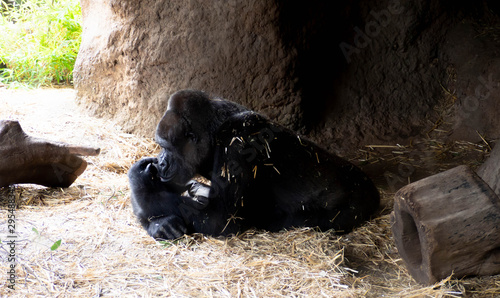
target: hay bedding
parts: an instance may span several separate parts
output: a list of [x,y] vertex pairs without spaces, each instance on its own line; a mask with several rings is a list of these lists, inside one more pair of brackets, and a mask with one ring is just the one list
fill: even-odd
[[[16,291],[11,291],[5,286],[0,286],[0,296],[29,297],[152,296],[160,295],[182,297],[205,296],[228,297],[273,297],[288,296],[335,297],[493,297],[500,294],[500,279],[496,277],[473,278],[459,281],[448,279],[432,287],[421,287],[413,281],[402,264],[391,237],[388,214],[390,207],[378,218],[345,236],[337,237],[330,232],[321,233],[311,229],[300,229],[277,233],[250,231],[238,237],[223,239],[210,238],[199,235],[186,237],[175,242],[157,243],[146,234],[135,220],[130,206],[126,172],[131,164],[139,158],[157,154],[158,148],[151,139],[141,138],[125,133],[110,121],[85,116],[74,103],[74,91],[70,89],[20,90],[15,91],[0,89],[0,119],[18,119],[27,133],[55,140],[101,147],[101,155],[87,158],[89,166],[82,176],[68,189],[51,189],[35,186],[23,186],[12,189],[19,207],[16,211],[17,253],[17,270]],[[10,190],[2,189],[0,218],[0,285],[6,285],[8,263],[6,243],[7,227],[6,193]],[[384,148],[367,148],[354,158],[370,165],[392,160],[404,162],[401,158],[410,151],[405,146],[382,154],[376,151]],[[383,192],[385,203],[390,206],[393,193]],[[50,248],[60,238],[62,244],[54,252]]]

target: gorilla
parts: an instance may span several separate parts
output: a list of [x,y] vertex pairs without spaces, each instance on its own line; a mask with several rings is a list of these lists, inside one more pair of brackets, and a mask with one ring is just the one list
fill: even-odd
[[[296,227],[317,227],[322,230],[334,229],[337,234],[346,233],[367,220],[378,209],[380,200],[378,191],[371,180],[355,165],[326,151],[295,133],[240,105],[220,98],[210,98],[205,92],[193,90],[184,90],[174,93],[169,99],[167,109],[156,130],[156,141],[162,148],[158,158],[146,158],[135,164],[129,172],[134,211],[143,226],[153,238],[174,239],[184,234],[201,233],[214,236],[235,234],[253,228],[275,231]],[[210,180],[209,185],[193,180],[198,175]],[[181,195],[186,189],[188,194]]]

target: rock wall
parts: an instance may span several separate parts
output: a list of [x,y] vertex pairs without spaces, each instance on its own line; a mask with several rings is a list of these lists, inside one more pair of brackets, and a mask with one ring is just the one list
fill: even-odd
[[[166,107],[166,100],[172,92],[185,88],[201,89],[248,106],[305,135],[332,151],[341,151],[371,143],[386,143],[403,142],[427,130],[443,117],[434,111],[436,107],[446,106],[447,92],[453,95],[454,106],[447,121],[453,123],[449,134],[457,138],[475,138],[477,134],[469,132],[478,130],[491,137],[500,137],[500,121],[491,115],[483,115],[491,104],[500,102],[500,92],[493,92],[499,79],[496,36],[498,31],[498,5],[492,0],[458,4],[450,0],[442,1],[389,0],[322,1],[267,0],[245,1],[235,0],[221,1],[111,0],[107,1],[81,0],[83,15],[83,35],[74,75],[79,102],[97,115],[114,117],[128,131],[150,136]],[[481,74],[491,80],[489,100],[478,99],[478,108],[470,106],[476,102],[466,97],[475,93],[473,80]],[[477,34],[478,28],[492,28],[485,35]],[[484,49],[478,59],[477,45]],[[480,123],[472,123],[470,119],[481,119]]]
[[166,98],[178,89],[191,88],[200,89],[226,97],[260,110],[270,109],[277,105],[281,111],[279,121],[289,125],[297,121],[300,116],[298,106],[301,96],[289,69],[297,54],[287,52],[280,39],[276,21],[277,8],[272,1],[124,1],[120,0],[106,2],[91,0],[82,0],[84,32],[81,48],[75,68],[75,84],[80,102],[99,115],[111,115],[120,121],[126,129],[150,136],[166,107]]

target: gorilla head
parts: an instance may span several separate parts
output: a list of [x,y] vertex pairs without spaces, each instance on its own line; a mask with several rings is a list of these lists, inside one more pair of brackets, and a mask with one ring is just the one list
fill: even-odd
[[155,140],[163,149],[159,156],[159,175],[164,182],[170,182],[180,185],[184,185],[196,174],[207,176],[212,169],[215,134],[220,125],[230,116],[246,109],[241,106],[234,104],[228,106],[227,102],[215,99],[210,99],[207,94],[201,91],[183,90],[173,94],[169,99],[167,110],[157,127]]

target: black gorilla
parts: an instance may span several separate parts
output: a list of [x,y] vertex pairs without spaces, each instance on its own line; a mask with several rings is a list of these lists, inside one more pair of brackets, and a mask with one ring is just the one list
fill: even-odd
[[[137,213],[143,225],[153,237],[158,229],[162,229],[161,237],[172,239],[184,233],[196,232],[211,235],[225,235],[237,233],[252,227],[274,231],[286,228],[303,226],[318,227],[323,230],[332,229],[339,233],[346,233],[370,218],[379,205],[379,194],[372,182],[361,170],[349,162],[329,153],[291,131],[246,108],[226,100],[209,98],[204,92],[185,90],[173,94],[169,100],[167,110],[157,127],[156,141],[163,149],[158,158],[157,170],[146,172],[139,173],[134,167],[142,168],[140,163],[132,168],[129,175],[131,181],[144,181],[144,185],[131,182],[134,208],[143,210],[142,215]],[[190,180],[197,174],[210,180],[210,186]],[[189,196],[180,196],[180,192],[187,187]]]

